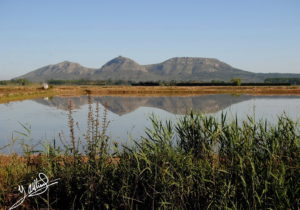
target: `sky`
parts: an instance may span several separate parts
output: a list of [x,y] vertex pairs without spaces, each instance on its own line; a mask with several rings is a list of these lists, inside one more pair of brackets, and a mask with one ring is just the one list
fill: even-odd
[[300,73],[300,0],[294,0],[146,0],[99,0],[95,1],[89,0],[28,0],[24,1],[16,0],[0,0],[0,80],[13,78],[46,65],[58,63],[66,60],[79,63],[87,67],[99,68],[108,61],[120,55],[131,58],[140,64],[149,64],[161,62],[172,57],[201,57],[216,58],[237,68],[255,72],[265,72]]

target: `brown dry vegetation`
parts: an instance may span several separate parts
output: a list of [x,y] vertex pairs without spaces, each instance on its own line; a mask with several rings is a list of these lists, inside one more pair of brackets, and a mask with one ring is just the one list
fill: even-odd
[[300,95],[300,86],[230,86],[205,86],[189,87],[167,86],[156,86],[152,87],[146,86],[56,86],[48,90],[43,90],[38,86],[4,86],[0,88],[0,103],[4,103],[12,101],[42,97],[47,97],[56,95],[59,96],[73,96],[90,94],[93,95],[112,95],[141,96],[166,95],[164,96],[173,95],[184,95],[215,94],[225,93],[238,94],[267,95]]

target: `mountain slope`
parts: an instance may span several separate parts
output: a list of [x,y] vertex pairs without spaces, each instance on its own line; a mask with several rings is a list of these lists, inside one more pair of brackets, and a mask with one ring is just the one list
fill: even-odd
[[94,78],[96,78],[102,80],[112,79],[115,80],[126,80],[139,81],[143,81],[149,79],[154,79],[153,75],[148,73],[147,69],[143,66],[130,59],[125,57],[120,56],[116,58],[115,58],[108,62],[99,69],[95,71]]
[[251,72],[241,70],[231,67],[231,66],[216,59],[210,58],[204,58],[182,57],[175,57],[177,58],[172,58],[158,64],[154,64],[145,66],[149,72],[159,75],[165,79],[163,80],[197,80],[204,81],[219,80],[223,80],[228,81],[234,77],[240,77],[250,81],[255,79],[255,74]]
[[89,79],[94,72],[94,70],[92,69],[81,66],[80,64],[67,61],[65,61],[60,63],[52,65],[45,66],[33,71],[19,77],[17,78],[25,78],[31,81],[46,81],[52,79],[70,80],[79,79]]

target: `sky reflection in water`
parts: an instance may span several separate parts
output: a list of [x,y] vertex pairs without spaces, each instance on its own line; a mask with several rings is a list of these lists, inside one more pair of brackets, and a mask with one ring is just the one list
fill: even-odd
[[[99,102],[102,114],[105,103],[108,108],[108,118],[110,122],[108,134],[113,140],[123,144],[132,144],[131,138],[137,139],[144,134],[145,128],[150,126],[149,116],[152,114],[156,115],[163,120],[174,120],[188,111],[192,109],[196,111],[217,116],[224,112],[232,119],[236,116],[240,119],[246,119],[246,115],[255,116],[256,120],[262,119],[266,119],[271,122],[275,122],[278,115],[284,112],[294,120],[300,119],[300,96],[255,96],[243,95],[239,96],[227,95],[203,95],[201,96],[179,97],[119,97],[111,96],[93,97],[94,103]],[[26,142],[31,143],[36,143],[40,141],[47,142],[52,142],[55,138],[58,145],[60,143],[58,135],[61,131],[68,138],[67,113],[68,101],[72,101],[75,107],[74,114],[75,121],[78,122],[80,130],[76,129],[77,134],[83,134],[86,130],[88,106],[88,96],[82,96],[80,97],[57,97],[22,101],[5,104],[0,104],[0,148],[10,142],[12,138],[22,139],[23,137],[14,131],[24,131],[21,125],[22,123],[31,129],[30,138],[26,138]],[[21,151],[19,147],[14,147],[14,151],[19,152]],[[11,151],[3,150],[6,153]]]

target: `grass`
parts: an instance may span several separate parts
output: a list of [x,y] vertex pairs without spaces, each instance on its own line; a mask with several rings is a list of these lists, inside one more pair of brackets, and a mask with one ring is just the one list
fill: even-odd
[[48,90],[42,90],[38,85],[33,85],[29,86],[0,86],[0,103],[5,103],[10,101],[35,98],[40,97],[48,97],[56,95],[61,96],[74,96],[90,94],[93,95],[101,95],[138,96],[146,96],[161,95],[159,96],[177,95],[181,96],[205,94],[220,94],[224,93],[237,94],[268,95],[280,94],[287,95],[300,95],[300,86],[227,86],[214,86],[192,87],[164,86],[156,86],[152,87],[142,86],[55,86]]
[[72,104],[70,104],[68,119],[70,133],[68,138],[62,139],[65,147],[61,148],[49,144],[39,156],[29,151],[22,157],[18,155],[2,156],[0,172],[0,206],[9,207],[15,202],[18,196],[16,189],[19,184],[28,184],[41,172],[47,174],[50,180],[60,178],[58,185],[51,187],[50,191],[38,197],[29,198],[23,203],[23,207],[29,209],[47,208],[52,209],[299,209],[300,203],[300,128],[298,122],[294,122],[284,115],[280,116],[276,124],[270,124],[265,121],[256,122],[250,117],[245,121],[239,124],[237,119],[229,122],[224,115],[219,119],[198,114],[191,113],[183,117],[176,122],[162,122],[154,116],[151,117],[152,127],[145,130],[147,136],[137,141],[130,147],[123,147],[112,141],[106,134],[106,130],[109,125],[106,112],[99,110],[99,105],[93,106],[90,100],[88,118],[88,128],[83,136],[75,136],[76,124],[73,119]]
[[17,101],[21,100],[38,98],[43,97],[47,97],[54,96],[56,93],[56,91],[52,89],[47,90],[43,90],[40,86],[32,85],[28,86],[0,86],[0,103],[5,103],[13,101]]

